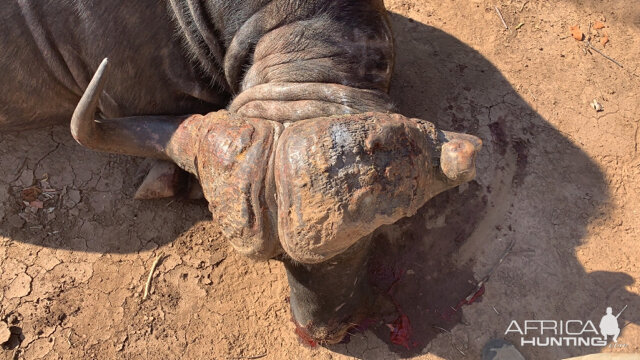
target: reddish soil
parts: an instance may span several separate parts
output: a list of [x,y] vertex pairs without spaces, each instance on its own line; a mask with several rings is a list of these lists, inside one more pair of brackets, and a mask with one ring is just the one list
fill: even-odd
[[[95,153],[76,145],[65,126],[0,136],[0,342],[10,329],[12,336],[0,351],[0,359],[207,359],[211,358],[318,359],[366,358],[477,359],[489,338],[501,338],[512,320],[591,320],[597,326],[608,305],[615,313],[627,306],[618,320],[622,330],[617,347],[521,346],[518,334],[506,335],[528,359],[555,359],[597,352],[640,352],[640,242],[640,152],[640,8],[635,0],[500,1],[462,0],[435,2],[416,0],[386,0],[396,37],[397,61],[391,93],[401,113],[435,122],[440,128],[476,134],[485,140],[475,181],[435,197],[416,216],[380,230],[375,238],[381,277],[401,274],[387,296],[379,300],[380,315],[343,345],[309,348],[298,343],[287,302],[288,287],[283,267],[278,261],[254,262],[237,254],[219,239],[205,203],[176,198],[135,202],[133,196],[150,162],[129,157]],[[159,254],[165,254],[156,271],[149,299],[141,300],[150,265]],[[478,283],[488,275],[513,241],[513,247],[478,293]],[[582,42],[573,38],[571,27],[577,25],[584,36]],[[586,47],[587,42],[623,66]],[[596,112],[590,105],[595,98],[604,107]],[[493,5],[497,5],[509,29],[505,29]],[[603,22],[604,28],[594,30],[595,21]]]

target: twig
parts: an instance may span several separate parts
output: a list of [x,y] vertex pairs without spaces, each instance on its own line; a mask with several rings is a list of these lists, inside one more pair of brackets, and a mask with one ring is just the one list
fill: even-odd
[[234,358],[232,359],[248,359],[250,360],[262,358],[268,355],[267,354],[265,351],[265,353],[253,356],[244,357],[240,357]]
[[503,261],[511,251],[515,243],[515,239],[513,239],[510,243],[508,247],[507,247],[498,261],[491,269],[488,274],[484,277],[480,283],[484,283],[488,281],[489,279],[493,274],[497,268]]
[[496,6],[494,6],[495,9],[497,13],[505,28],[506,29],[508,29],[508,27],[498,7]]
[[466,356],[466,354],[456,346],[456,345],[452,343],[453,347],[458,351],[464,356]]
[[587,42],[587,47],[595,51],[618,66],[621,68],[623,68],[623,66],[615,60],[610,57],[606,55],[602,52],[596,48],[589,42]]
[[520,12],[522,12],[527,4],[529,3],[529,1],[525,1],[520,10]]
[[73,331],[71,328],[70,330],[67,337],[67,341],[70,348],[74,346],[73,345],[70,339]]
[[266,356],[267,354],[268,353],[264,353],[259,355],[247,357],[244,359],[258,359]]
[[438,326],[434,325],[431,326],[434,328],[440,330],[446,333],[451,333],[450,331]]
[[147,299],[152,280],[154,271],[163,255],[161,254],[156,257],[156,258],[152,264],[147,280],[145,286],[145,288],[143,296],[143,300]]

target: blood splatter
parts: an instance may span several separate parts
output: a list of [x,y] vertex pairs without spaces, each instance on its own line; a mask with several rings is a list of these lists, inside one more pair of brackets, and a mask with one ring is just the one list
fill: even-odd
[[296,326],[295,331],[295,332],[298,336],[299,341],[304,345],[308,346],[309,347],[314,348],[317,346],[317,342],[309,335],[305,328],[301,326],[294,321],[293,321]]
[[394,344],[402,346],[408,349],[417,346],[416,343],[411,341],[412,331],[411,323],[409,318],[404,312],[394,296],[393,291],[396,286],[400,281],[405,273],[403,269],[383,263],[374,263],[369,269],[370,281],[374,287],[394,305],[396,310],[397,316],[395,320],[391,323],[386,324],[390,331],[390,341]]
[[407,315],[400,313],[398,317],[392,324],[387,324],[391,331],[390,338],[391,342],[397,345],[401,345],[408,349],[410,348],[409,340],[410,340],[412,332],[410,321]]
[[484,281],[481,281],[468,296],[460,300],[455,307],[451,307],[441,315],[444,320],[449,320],[453,315],[453,314],[457,312],[465,305],[469,305],[477,301],[485,292],[485,286]]

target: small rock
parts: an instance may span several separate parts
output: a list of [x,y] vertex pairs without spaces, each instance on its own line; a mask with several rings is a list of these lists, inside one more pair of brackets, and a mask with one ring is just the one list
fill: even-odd
[[582,31],[580,30],[579,26],[571,26],[570,28],[571,34],[575,40],[580,41],[581,41],[584,39],[584,35]]
[[591,105],[592,108],[598,112],[603,111],[603,106],[596,100],[598,99],[593,99],[593,100],[590,105]]
[[123,350],[125,346],[126,340],[127,342],[128,337],[127,335],[123,335],[120,340],[119,343],[120,344],[116,346],[116,351],[119,352]]
[[7,318],[7,323],[11,325],[15,325],[19,323],[20,321],[20,319],[19,314],[13,313],[11,313]]
[[0,320],[0,344],[3,344],[10,340],[11,332],[8,326],[5,322],[1,322]]

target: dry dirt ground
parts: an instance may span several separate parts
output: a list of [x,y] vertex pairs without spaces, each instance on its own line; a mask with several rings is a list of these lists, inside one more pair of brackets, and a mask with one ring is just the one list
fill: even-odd
[[[603,351],[640,352],[640,243],[640,155],[638,151],[640,110],[640,6],[636,0],[621,1],[461,0],[440,2],[387,0],[396,37],[397,63],[391,92],[401,113],[433,121],[441,128],[473,133],[484,139],[485,146],[478,160],[478,180],[438,196],[412,218],[382,230],[376,237],[377,247],[388,255],[375,261],[402,274],[392,294],[412,324],[409,350],[390,341],[389,317],[352,336],[349,343],[328,347],[307,348],[297,341],[286,300],[288,289],[283,266],[275,261],[255,263],[238,255],[218,239],[204,203],[180,199],[134,201],[132,197],[149,162],[128,157],[94,153],[75,144],[66,126],[0,136],[0,336],[6,336],[3,323],[7,323],[13,335],[0,351],[0,359],[174,359],[241,358],[292,359],[305,358],[328,359],[358,358],[477,359],[486,340],[502,336],[512,320],[590,320],[597,324],[609,305],[615,313],[627,306],[618,321],[622,330],[618,347],[520,346],[520,335],[506,334],[528,359],[554,359]],[[514,246],[486,283],[483,296],[471,304],[453,310],[492,269],[512,242]],[[157,269],[148,301],[140,301],[151,262],[162,253],[164,257]],[[570,26],[578,26],[587,37],[581,43],[570,36]],[[586,47],[587,41],[622,65],[618,65]],[[509,29],[505,29],[493,6],[497,4]],[[598,113],[589,104],[596,98],[604,109]],[[605,28],[594,30],[595,21],[603,22]],[[604,47],[600,40],[607,34],[609,41]],[[37,201],[25,206],[24,199]]]

